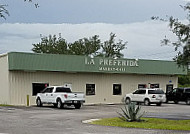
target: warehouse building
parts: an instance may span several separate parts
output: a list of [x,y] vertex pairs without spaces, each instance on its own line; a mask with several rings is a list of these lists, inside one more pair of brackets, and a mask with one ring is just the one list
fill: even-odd
[[130,59],[123,59],[125,58],[117,59],[97,57],[93,58],[84,56],[68,55],[41,54],[14,52],[7,53],[9,54],[0,55],[0,100],[0,104],[21,105],[27,105],[27,94],[29,97],[30,105],[35,105],[35,98],[36,94],[42,91],[46,86],[51,85],[59,85],[70,86],[73,92],[85,92],[86,104],[102,104],[121,103],[123,98],[125,94],[133,91],[138,88],[146,88],[144,87],[153,88],[161,88],[166,91],[168,88],[177,87],[178,79],[178,75],[183,75],[187,74],[187,70],[183,68],[179,68],[175,62],[171,61],[146,60]]

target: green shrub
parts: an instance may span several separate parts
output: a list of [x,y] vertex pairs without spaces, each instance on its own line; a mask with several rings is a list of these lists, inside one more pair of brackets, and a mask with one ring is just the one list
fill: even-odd
[[129,106],[125,105],[124,109],[122,108],[121,107],[122,113],[119,113],[118,111],[119,117],[121,120],[131,122],[135,121],[139,122],[144,120],[141,120],[141,118],[144,114],[146,112],[141,112],[141,107],[140,105],[136,106],[136,103],[132,102],[127,105]]
[[182,75],[178,77],[178,81],[179,87],[189,87],[190,85],[190,74],[184,76]]

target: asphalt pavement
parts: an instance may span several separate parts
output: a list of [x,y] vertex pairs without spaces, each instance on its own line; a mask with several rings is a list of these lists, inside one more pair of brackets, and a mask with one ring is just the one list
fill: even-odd
[[[162,130],[142,129],[128,128],[114,127],[94,125],[82,123],[82,121],[92,119],[96,119],[113,117],[117,117],[118,115],[117,113],[123,105],[97,105],[93,106],[84,106],[80,109],[74,109],[73,107],[69,107],[62,109],[57,109],[50,106],[38,107],[34,106],[28,107],[0,107],[0,134],[184,134],[190,134],[190,131],[180,131]],[[151,105],[153,106],[142,106],[142,110],[146,112],[145,117],[154,117],[172,119],[178,120],[181,119],[190,119],[190,105],[182,104],[164,104],[161,106]]]

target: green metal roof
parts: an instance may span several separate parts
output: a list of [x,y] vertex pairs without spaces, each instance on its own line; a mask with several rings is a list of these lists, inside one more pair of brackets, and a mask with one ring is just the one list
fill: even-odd
[[106,58],[98,57],[92,58],[84,56],[68,55],[46,54],[27,53],[17,52],[9,52],[8,55],[9,70],[11,71],[15,70],[34,71],[50,71],[71,72],[84,72],[105,73],[113,73],[134,74],[155,74],[170,75],[187,74],[187,69],[181,68],[183,67],[178,67],[178,66],[175,62],[171,61],[148,60],[144,60],[138,59],[140,60],[130,59],[123,59],[125,58],[119,59]]

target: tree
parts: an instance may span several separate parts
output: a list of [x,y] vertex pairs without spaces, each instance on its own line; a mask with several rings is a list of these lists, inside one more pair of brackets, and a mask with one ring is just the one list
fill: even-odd
[[178,81],[178,86],[181,87],[190,87],[190,74],[189,74],[185,76],[179,76]]
[[90,55],[96,56],[98,53],[99,48],[100,50],[101,42],[98,35],[93,35],[95,36],[88,38],[90,39],[86,38],[80,39],[79,40],[74,42],[74,43],[69,44],[69,48],[70,54],[81,55],[91,56]]
[[9,17],[9,13],[7,9],[5,7],[8,5],[0,5],[0,18],[6,19],[6,17],[4,16],[8,15]]
[[32,51],[36,53],[43,53],[60,54],[64,54],[81,55],[85,55],[87,56],[92,55],[96,56],[97,55],[97,51],[100,49],[100,45],[101,41],[100,42],[99,36],[96,35],[88,39],[89,38],[78,39],[80,40],[76,41],[73,43],[68,44],[66,40],[61,37],[61,34],[58,39],[56,36],[57,35],[49,35],[49,37],[43,37],[41,38],[41,42],[37,43],[38,44],[33,44],[33,48]]
[[32,51],[36,53],[44,53],[59,54],[68,54],[68,45],[65,39],[63,39],[60,35],[58,39],[56,36],[57,35],[49,35],[49,37],[43,37],[41,38],[41,42],[36,44],[33,44],[33,48]]
[[84,38],[85,48],[85,54],[89,56],[90,55],[96,56],[98,53],[99,48],[100,50],[101,44],[101,40],[100,40],[98,35],[94,35],[94,36],[88,39],[86,38]]
[[181,47],[182,49],[182,51],[179,51],[179,52],[174,59],[178,64],[184,66],[188,66],[190,63],[190,3],[188,3],[184,6],[182,6],[180,7],[184,9],[184,11],[187,11],[187,15],[186,17],[188,21],[187,24],[185,21],[185,23],[176,18],[172,17],[174,16],[170,16],[165,20],[166,19],[161,19],[158,17],[152,17],[152,19],[157,20],[159,19],[163,21],[168,21],[169,23],[169,27],[172,32],[176,35],[177,39],[178,40],[174,41],[173,42],[166,38],[161,41],[161,43],[166,45],[171,44],[174,46],[176,51]]
[[[58,39],[56,36],[57,35],[49,35],[49,37],[42,37],[40,42],[36,44],[33,44],[33,48],[32,51],[36,53],[43,53],[62,54],[80,55],[91,56],[98,56],[105,57],[118,58],[123,57],[123,54],[120,52],[124,49],[127,42],[123,43],[122,39],[117,42],[115,42],[115,39],[116,35],[112,33],[110,34],[110,38],[109,40],[102,43],[101,42],[98,35],[95,35],[89,38],[84,38],[77,40],[79,41],[74,41],[74,43],[67,43],[67,41],[61,37],[61,34]],[[103,50],[102,51],[102,52],[99,51]]]
[[83,41],[84,40],[80,39],[79,40],[74,42],[74,43],[69,44],[69,53],[75,55],[85,55],[85,46],[83,45]]
[[109,40],[106,41],[101,45],[102,51],[99,56],[106,57],[116,58],[120,58],[124,56],[124,55],[120,52],[126,48],[126,46],[127,42],[122,43],[124,42],[121,40],[118,41],[120,42],[115,42],[115,40],[116,34],[110,33],[110,37]]
[[[32,0],[24,0],[24,2],[28,2],[32,3],[34,1]],[[35,8],[38,8],[39,6],[39,4],[38,3],[34,3]]]
[[[4,15],[8,15],[9,16],[10,15],[7,9],[5,9],[7,8],[5,7],[9,5],[1,4],[0,5],[0,18],[6,19],[6,16]],[[39,6],[39,4],[38,3],[34,3],[34,5],[37,9]],[[28,2],[32,3],[34,1],[30,0],[24,0],[24,2]]]

